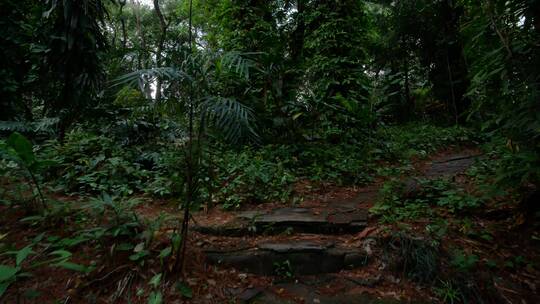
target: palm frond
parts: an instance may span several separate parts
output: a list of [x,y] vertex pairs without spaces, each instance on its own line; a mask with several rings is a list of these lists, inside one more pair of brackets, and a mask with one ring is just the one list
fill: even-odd
[[201,105],[203,115],[208,118],[208,123],[216,128],[218,131],[222,132],[226,139],[232,142],[239,142],[246,139],[257,140],[258,136],[254,129],[253,123],[254,121],[254,115],[252,109],[244,105],[235,99],[216,96],[205,98]]
[[111,86],[112,87],[123,85],[127,85],[134,86],[138,84],[141,86],[144,82],[151,82],[158,78],[162,78],[170,80],[185,80],[192,81],[192,77],[187,73],[180,69],[175,67],[162,67],[160,68],[142,69],[121,76],[112,81]]
[[249,73],[250,69],[257,68],[253,61],[247,56],[261,54],[259,53],[244,53],[233,51],[222,53],[219,59],[221,66],[229,70],[246,79],[249,79],[250,74]]

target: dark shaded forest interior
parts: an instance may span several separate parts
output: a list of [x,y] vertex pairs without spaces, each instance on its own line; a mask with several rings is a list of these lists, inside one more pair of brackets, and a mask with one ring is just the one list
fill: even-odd
[[540,303],[540,0],[103,0],[0,0],[0,303],[328,303],[382,304],[387,303]]

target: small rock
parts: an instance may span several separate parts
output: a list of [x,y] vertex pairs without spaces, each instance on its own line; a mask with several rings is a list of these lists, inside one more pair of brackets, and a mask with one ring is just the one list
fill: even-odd
[[248,288],[238,295],[237,299],[243,302],[249,302],[253,299],[259,295],[263,292],[263,289],[259,288]]
[[369,257],[373,255],[373,251],[371,247],[374,245],[375,245],[376,241],[373,239],[366,239],[363,243],[363,249]]

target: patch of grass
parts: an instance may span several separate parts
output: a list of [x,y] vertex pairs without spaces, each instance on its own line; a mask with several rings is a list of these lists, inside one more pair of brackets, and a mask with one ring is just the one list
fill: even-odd
[[445,303],[450,304],[459,303],[463,301],[462,295],[460,290],[454,286],[454,284],[450,281],[445,281],[441,280],[439,286],[433,289],[436,295]]
[[429,239],[415,238],[408,236],[406,232],[402,231],[393,234],[388,241],[385,251],[385,258],[393,267],[395,271],[417,282],[425,284],[431,282],[437,277],[439,270],[439,250]]

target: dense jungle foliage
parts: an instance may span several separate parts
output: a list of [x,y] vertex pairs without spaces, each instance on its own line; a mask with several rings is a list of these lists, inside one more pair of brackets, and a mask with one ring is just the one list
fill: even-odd
[[[538,300],[540,253],[540,4],[538,0],[136,0],[0,0],[0,224],[0,303],[227,303],[236,301],[234,297],[213,292],[217,280],[195,281],[201,263],[193,252],[197,242],[214,242],[189,227],[219,211],[225,213],[299,205],[331,191],[354,191],[376,185],[378,196],[369,207],[369,225],[385,233],[377,241],[384,249],[384,264],[400,278],[394,285],[419,284],[413,296],[394,296],[416,304],[415,298],[431,303],[533,303]],[[469,150],[479,157],[461,178],[423,178],[419,168],[435,155],[456,153]],[[275,265],[277,278],[295,280],[290,260]],[[498,246],[514,248],[498,260],[491,256]],[[495,221],[493,229],[480,223],[483,218]]]

